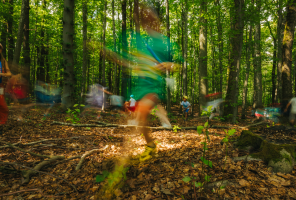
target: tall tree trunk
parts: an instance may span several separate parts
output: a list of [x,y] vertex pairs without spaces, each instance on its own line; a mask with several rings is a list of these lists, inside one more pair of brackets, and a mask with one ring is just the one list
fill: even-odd
[[196,43],[195,45],[195,41],[197,41],[197,37],[196,30],[194,30],[194,41],[192,41],[193,45],[193,54],[194,62],[193,67],[194,65],[193,78],[194,76],[193,81],[193,86],[192,93],[193,91],[192,100],[192,111],[191,116],[193,117],[194,114],[193,114],[195,107],[196,86],[196,82],[197,66],[197,62],[196,62],[198,58],[197,57],[198,53],[198,49]]
[[210,29],[211,39],[212,55],[212,61],[211,66],[212,64],[212,93],[215,93],[216,91],[216,73],[215,60],[214,55],[215,57],[215,46],[214,41],[215,39],[213,35],[213,28],[211,25]]
[[183,95],[186,95],[186,97],[188,93],[187,82],[187,53],[188,33],[187,24],[188,18],[187,14],[188,10],[188,0],[185,0],[185,6],[184,4],[185,9],[183,11],[183,20],[182,18],[183,26],[183,56],[184,60],[183,65]]
[[64,75],[64,79],[63,92],[62,101],[66,107],[72,107],[74,104],[75,91],[74,84],[75,86],[74,77],[74,59],[73,55],[74,47],[74,42],[73,37],[75,32],[74,29],[74,23],[75,1],[71,0],[64,0],[63,24],[63,55]]
[[[252,35],[253,27],[251,23],[249,33],[249,37],[248,42],[246,46],[246,70],[244,84],[243,93],[242,110],[242,114],[241,118],[244,119],[245,119],[245,113],[247,106],[248,87],[248,82],[250,67],[250,55],[252,39]],[[247,33],[246,36],[247,37]],[[247,38],[246,39],[247,42]]]
[[278,3],[278,13],[277,32],[277,48],[278,46],[277,55],[277,84],[276,101],[277,102],[282,99],[282,45],[284,28],[283,23],[284,20],[283,19],[282,9],[283,0],[279,0]]
[[[37,80],[45,82],[46,78],[45,61],[46,54],[46,50],[45,43],[46,45],[45,32],[45,17],[43,14],[43,17],[41,25],[41,32],[40,36],[39,47],[41,48],[39,62],[39,66],[37,70]],[[45,11],[46,7],[46,1],[44,0],[43,3],[43,8]]]
[[83,18],[83,58],[82,75],[82,85],[81,96],[83,99],[83,95],[87,92],[85,92],[86,88],[86,74],[88,62],[88,58],[87,41],[87,23],[88,25],[87,18],[88,13],[87,6],[88,0],[83,0],[82,4]]
[[141,45],[140,30],[139,14],[139,0],[134,0],[134,17],[135,23],[136,35],[136,39],[137,49],[140,49]]
[[221,7],[220,2],[219,0],[215,0],[215,3],[218,7],[216,15],[218,34],[218,50],[219,54],[218,58],[219,62],[219,74],[220,72],[219,79],[219,92],[222,92],[223,86],[223,38],[222,33],[223,33],[222,29],[221,16]]
[[[114,0],[112,0],[112,23],[113,39],[113,49],[115,53],[116,51],[116,41],[115,26],[114,8]],[[117,65],[118,64],[114,63],[114,82],[113,93],[116,94],[117,94],[117,80],[118,82],[117,75]]]
[[9,14],[7,19],[8,25],[8,63],[11,63],[13,60],[14,48],[14,44],[13,27],[13,16],[14,0],[9,0]]
[[[169,12],[169,0],[166,0],[166,24],[167,40],[168,56],[168,61],[172,60],[171,59],[170,41],[170,29]],[[166,101],[167,112],[170,113],[171,111],[171,94],[170,89],[171,88],[167,87],[167,103]],[[166,77],[169,78],[170,78],[170,71],[168,70],[166,70]]]
[[[127,52],[127,43],[126,26],[126,6],[127,0],[122,0],[122,48],[123,54],[126,54]],[[122,67],[122,72],[121,89],[121,94],[126,100],[127,96],[127,85],[128,73],[127,69]]]
[[104,6],[104,11],[103,26],[103,39],[102,37],[103,43],[103,47],[102,62],[102,85],[104,86],[106,85],[105,70],[105,59],[106,55],[105,54],[105,49],[104,51],[106,44],[105,38],[106,36],[106,25],[107,9],[107,1],[105,1]]
[[25,6],[24,26],[24,38],[23,49],[24,65],[26,68],[26,70],[28,70],[24,77],[26,78],[29,83],[30,83],[30,44],[29,37],[30,33],[29,24],[29,14],[30,8],[29,1],[25,1],[26,5]]
[[287,7],[287,14],[286,18],[284,34],[282,46],[282,99],[292,98],[292,93],[291,76],[292,56],[293,43],[296,17],[296,0],[290,0]]
[[201,1],[200,22],[201,22],[199,32],[199,82],[199,115],[201,115],[203,108],[206,104],[206,100],[205,95],[207,95],[208,88],[207,79],[207,20],[205,16],[207,12],[207,1],[203,0]]
[[7,23],[7,17],[4,16],[4,23],[2,24],[1,39],[1,43],[3,47],[2,54],[5,59],[7,59],[6,56],[7,46],[6,48],[7,44],[6,46],[7,36],[7,32],[8,28]]
[[26,5],[30,4],[27,2],[30,0],[22,0],[21,13],[21,14],[19,22],[17,37],[17,41],[15,49],[13,58],[13,62],[16,64],[19,64],[20,54],[21,50],[21,46],[23,39],[23,35],[25,19],[26,18],[25,14],[27,13],[26,10]]
[[243,33],[244,21],[243,23],[244,4],[243,0],[234,0],[234,5],[231,9],[231,32],[235,34],[230,35],[230,51],[229,60],[230,60],[228,68],[229,74],[227,92],[225,100],[226,101],[224,109],[224,115],[226,119],[230,115],[232,115],[231,119],[232,123],[235,123],[237,115],[237,110],[238,88],[239,74],[241,54],[242,49]]
[[261,38],[261,26],[260,22],[261,20],[260,18],[261,0],[256,0],[256,11],[257,15],[256,19],[255,32],[254,38],[255,44],[255,60],[256,66],[254,66],[255,76],[255,80],[254,84],[256,89],[256,98],[253,108],[257,108],[262,106],[262,78],[261,59],[261,44],[260,46]]

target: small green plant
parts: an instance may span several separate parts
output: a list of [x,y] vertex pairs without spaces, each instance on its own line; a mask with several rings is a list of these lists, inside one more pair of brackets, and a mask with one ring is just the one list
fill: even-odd
[[156,105],[152,110],[151,113],[152,117],[153,115],[152,119],[154,122],[157,118],[156,111],[158,110]]
[[66,120],[69,121],[70,121],[74,124],[78,123],[78,121],[80,121],[79,117],[81,110],[79,108],[75,108],[78,106],[82,107],[86,106],[82,104],[78,105],[80,104],[75,104],[73,107],[73,109],[68,108],[67,112],[66,110],[67,114],[69,114]]
[[173,131],[176,132],[178,132],[179,129],[181,129],[178,125],[174,125],[173,127]]
[[86,127],[86,130],[91,130],[91,128],[90,127]]
[[107,136],[110,138],[108,139],[113,139],[113,137],[111,136]]
[[113,173],[107,172],[109,171],[104,170],[102,175],[97,175],[96,178],[96,182],[98,183],[103,182],[106,178],[110,187],[113,183],[117,183],[123,178],[124,180],[128,179],[126,178],[126,174],[129,169],[128,167],[124,167],[123,165],[119,166],[116,165],[115,167],[115,171]]
[[208,106],[206,112],[204,109],[202,112],[201,116],[205,116],[205,115],[209,117],[210,116],[212,112],[212,107],[214,106]]

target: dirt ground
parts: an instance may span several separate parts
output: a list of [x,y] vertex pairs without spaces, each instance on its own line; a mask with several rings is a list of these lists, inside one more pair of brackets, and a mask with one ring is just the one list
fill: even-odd
[[[0,138],[0,199],[93,199],[107,181],[96,182],[97,175],[102,175],[104,171],[113,172],[109,164],[112,159],[127,157],[135,157],[143,152],[145,147],[145,141],[141,132],[135,128],[93,127],[78,127],[62,125],[53,125],[52,121],[66,122],[70,115],[59,113],[56,107],[49,117],[43,117],[45,109],[41,107],[36,107],[25,113],[26,122],[16,121],[19,111],[11,111],[8,122],[3,129],[3,133]],[[221,142],[225,136],[224,128],[208,128],[209,134],[206,153],[206,159],[212,161],[212,167],[205,166],[202,161],[205,134],[198,134],[196,130],[179,130],[175,132],[171,130],[155,130],[151,132],[157,144],[158,153],[151,160],[133,165],[129,165],[123,187],[116,189],[114,199],[207,199],[296,199],[296,166],[291,174],[272,173],[265,163],[256,161],[246,162],[242,161],[234,162],[230,158],[249,154],[236,149],[232,142],[227,145]],[[196,114],[187,121],[183,120],[182,116],[178,115],[178,107],[174,107],[170,120],[172,124],[181,127],[187,127],[204,125],[206,119],[198,118]],[[64,156],[65,158],[54,161],[44,166],[41,170],[32,176],[27,184],[22,184],[24,171],[35,167],[44,160],[48,160],[50,156]],[[120,124],[126,124],[131,117],[112,112],[107,112],[98,120],[105,123]],[[253,119],[240,120],[238,124],[232,125],[215,120],[211,121],[211,125],[228,126],[236,130],[234,137],[239,136],[243,129],[237,127],[251,124]],[[96,111],[86,113],[85,117],[79,117],[78,124],[95,124],[94,120],[98,121]],[[225,180],[230,181],[234,184],[218,188],[209,188],[203,179],[207,175],[209,183]],[[86,157],[79,170],[75,169],[84,153],[97,149],[94,153]],[[295,134],[286,135],[283,131],[275,137],[283,137],[287,140],[295,141]],[[150,115],[150,126],[160,126],[158,119]],[[256,126],[254,131],[264,135],[265,125]],[[204,182],[205,187],[193,187],[193,182]],[[185,181],[189,176],[193,181]],[[14,147],[6,145],[14,143]]]

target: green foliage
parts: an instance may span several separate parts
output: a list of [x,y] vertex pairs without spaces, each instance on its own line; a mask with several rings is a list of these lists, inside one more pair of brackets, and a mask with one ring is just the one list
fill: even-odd
[[116,165],[113,173],[111,173],[107,171],[103,171],[103,174],[101,175],[97,175],[96,178],[96,182],[98,183],[103,182],[106,178],[109,185],[110,186],[114,183],[120,182],[119,181],[123,178],[124,180],[128,179],[126,178],[126,174],[129,169],[128,167],[124,167],[123,165],[119,166]]
[[174,125],[173,127],[173,131],[176,132],[178,132],[179,129],[181,129],[178,125]]
[[210,116],[212,112],[212,107],[214,106],[208,106],[206,112],[204,109],[202,112],[201,116],[208,116],[209,117]]
[[81,111],[79,108],[75,108],[78,106],[82,107],[86,106],[82,104],[78,105],[80,104],[75,104],[71,110],[69,107],[67,111],[66,111],[68,115],[69,116],[65,119],[68,121],[70,121],[74,124],[76,124],[79,120],[80,122],[80,120],[79,116]]

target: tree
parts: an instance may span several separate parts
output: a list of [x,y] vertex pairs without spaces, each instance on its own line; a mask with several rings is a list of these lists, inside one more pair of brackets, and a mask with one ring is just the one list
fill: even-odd
[[205,16],[207,12],[207,2],[206,0],[202,0],[201,3],[200,20],[199,39],[199,89],[199,102],[200,106],[199,108],[199,112],[201,115],[204,105],[205,107],[206,102],[205,95],[207,95],[208,90],[207,77],[207,20]]
[[[127,52],[127,43],[126,26],[126,0],[122,0],[122,48],[123,54],[126,54]],[[122,67],[122,77],[121,82],[122,80],[121,89],[121,94],[125,99],[127,96],[127,82],[128,76],[127,69]]]
[[64,72],[64,76],[63,95],[62,100],[66,107],[72,107],[74,104],[74,99],[75,95],[74,90],[75,83],[74,80],[74,59],[73,55],[74,47],[74,39],[73,41],[74,33],[74,23],[75,1],[71,0],[64,0],[63,24],[63,60]]
[[[113,40],[113,51],[116,52],[116,41],[115,26],[114,10],[114,0],[112,0],[112,24]],[[118,64],[114,63],[114,82],[113,93],[116,94],[117,94],[117,80],[118,82],[117,73],[117,65]]]
[[30,43],[29,39],[30,31],[29,26],[30,22],[29,17],[29,13],[30,9],[29,0],[27,1],[25,1],[24,17],[24,38],[23,49],[24,65],[26,68],[28,76],[27,74],[25,77],[30,83]]
[[26,9],[26,5],[28,5],[29,0],[22,0],[21,14],[19,22],[17,37],[17,41],[13,58],[13,62],[16,64],[19,64],[20,55],[21,51],[21,45],[23,40],[23,36],[24,26],[26,16],[25,15],[27,14]]
[[186,95],[186,97],[188,93],[187,84],[187,48],[188,36],[187,23],[188,19],[187,15],[188,9],[188,0],[185,0],[184,5],[185,3],[184,7],[182,20],[183,28],[183,46],[182,51],[184,60],[183,65],[183,95]]
[[105,1],[104,5],[104,9],[103,24],[103,36],[102,38],[103,42],[103,46],[102,61],[102,85],[104,86],[106,85],[105,74],[105,49],[106,43],[105,39],[106,35],[106,21],[107,13],[106,15],[107,9],[107,1]]
[[[169,0],[166,0],[166,24],[167,40],[168,55],[168,59],[170,62],[171,58],[170,51],[171,51],[170,42],[170,29],[169,12]],[[170,89],[171,88],[167,87],[167,100],[166,104],[167,108],[167,112],[170,113],[171,111],[171,94]],[[170,72],[167,68],[166,73],[166,77],[169,78],[170,78]]]
[[255,33],[254,38],[255,44],[255,48],[254,73],[255,78],[254,76],[255,83],[254,81],[254,86],[256,89],[256,94],[254,103],[253,108],[257,108],[262,106],[262,78],[261,59],[261,44],[260,46],[261,39],[260,41],[261,35],[261,29],[260,16],[261,2],[260,0],[256,0],[256,16]]
[[86,72],[88,64],[88,58],[87,41],[87,25],[88,25],[87,21],[87,17],[88,13],[87,6],[88,0],[83,0],[82,4],[83,16],[83,64],[82,75],[83,73],[82,80],[82,85],[81,96],[85,94],[86,84]]
[[[224,116],[230,120],[235,123],[237,115],[237,110],[238,88],[238,84],[240,64],[242,46],[244,21],[243,20],[244,8],[244,4],[243,0],[234,0],[234,5],[231,6],[230,15],[231,13],[231,19],[230,52],[230,56],[229,54],[230,62],[228,68],[229,73],[228,78],[228,84],[226,96],[225,100],[226,102],[224,108]],[[233,116],[230,119],[229,115]]]
[[295,27],[296,15],[296,0],[290,0],[287,7],[287,13],[285,25],[284,34],[282,45],[282,97],[283,99],[292,98],[292,91],[291,76],[292,56],[292,52],[294,36]]

